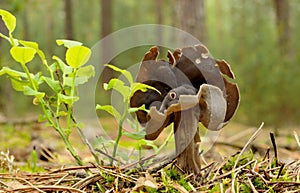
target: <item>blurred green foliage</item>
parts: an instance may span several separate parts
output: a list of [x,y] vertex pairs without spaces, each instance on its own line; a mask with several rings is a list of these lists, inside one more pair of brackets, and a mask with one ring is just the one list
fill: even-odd
[[[300,90],[300,68],[298,64],[300,60],[300,43],[300,27],[298,23],[300,16],[300,2],[296,0],[289,0],[290,16],[290,53],[284,56],[280,54],[280,47],[277,42],[276,20],[273,0],[257,0],[253,1],[243,0],[205,0],[207,36],[205,43],[214,57],[220,59],[225,59],[231,66],[236,75],[241,93],[241,105],[234,120],[247,124],[258,124],[263,121],[268,125],[281,126],[291,124],[299,124]],[[37,41],[42,49],[49,53],[60,56],[64,55],[64,49],[55,47],[55,39],[64,38],[64,2],[60,0],[47,1],[31,0],[0,0],[0,7],[13,13],[19,20],[18,27],[15,32],[18,37]],[[73,0],[73,19],[74,39],[83,42],[90,47],[100,39],[101,25],[101,0],[89,0],[85,1]],[[112,26],[114,31],[137,24],[157,23],[157,16],[156,1],[140,1],[130,0],[126,1],[114,0],[112,4]],[[115,58],[115,63],[118,67],[126,68],[140,60],[149,47],[138,48],[130,50]],[[11,110],[16,102],[20,103],[18,95],[9,92],[10,86],[6,86],[7,82],[1,77],[0,95],[3,111],[17,113],[17,110]],[[174,18],[175,1],[165,0],[162,4],[162,24],[180,27]],[[0,66],[12,62],[7,52],[7,45],[1,40],[0,45]],[[24,108],[29,101],[21,100]],[[38,65],[31,67],[39,69]]]

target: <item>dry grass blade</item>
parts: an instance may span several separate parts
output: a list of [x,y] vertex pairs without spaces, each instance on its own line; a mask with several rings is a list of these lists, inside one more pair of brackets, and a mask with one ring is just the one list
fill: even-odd
[[57,186],[38,186],[34,187],[30,186],[26,187],[18,188],[11,190],[11,192],[26,191],[37,190],[38,188],[39,192],[41,192],[39,191],[45,192],[41,190],[50,191],[65,191],[74,192],[85,193],[85,191],[82,191],[82,190],[70,187],[63,186],[59,186],[55,185]]
[[299,148],[300,148],[300,140],[298,135],[296,131],[295,130],[293,131],[294,135],[295,138]]
[[78,182],[71,187],[76,188],[82,189],[90,184],[94,184],[101,179],[102,179],[101,175],[99,174],[94,174],[92,175],[87,177]]
[[235,169],[221,175],[216,177],[213,179],[214,181],[222,179],[227,176],[228,176],[234,172],[235,174],[235,172],[240,170],[246,167],[246,166],[250,165],[256,161],[254,160],[251,161]]
[[262,130],[264,123],[262,123],[255,133],[252,135],[241,151],[238,156],[236,160],[235,164],[233,168],[234,171],[238,163],[241,156],[253,141],[255,140]]
[[253,193],[258,193],[258,192],[253,184],[249,178],[247,178],[247,180],[250,186]]
[[176,189],[181,193],[189,193],[189,191],[188,191],[183,187],[177,183],[172,183],[172,186]]

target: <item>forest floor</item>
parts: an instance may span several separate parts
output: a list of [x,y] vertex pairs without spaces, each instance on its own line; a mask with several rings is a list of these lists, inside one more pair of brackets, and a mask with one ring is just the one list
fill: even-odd
[[[3,122],[0,126],[0,149],[1,153],[0,158],[0,192],[99,192],[155,192],[285,192],[298,192],[300,188],[300,146],[298,136],[300,128],[281,128],[276,135],[272,135],[275,131],[267,126],[257,127],[250,127],[232,122],[221,130],[217,140],[209,150],[201,156],[202,160],[202,176],[184,173],[177,165],[174,159],[163,159],[167,156],[162,155],[155,157],[147,156],[148,162],[152,158],[154,163],[149,167],[142,167],[141,162],[129,160],[127,164],[112,167],[103,161],[104,165],[95,165],[87,148],[81,143],[76,133],[71,136],[73,142],[85,162],[85,166],[76,166],[72,158],[66,150],[61,140],[54,130],[50,128],[46,128],[41,124],[35,122],[35,117],[24,120],[15,120],[8,123]],[[104,124],[111,124],[111,120],[103,120]],[[35,157],[31,150],[35,149],[37,153]],[[10,160],[10,155],[14,155],[14,160]],[[116,131],[111,131],[113,136]],[[89,171],[89,176],[86,171]]]

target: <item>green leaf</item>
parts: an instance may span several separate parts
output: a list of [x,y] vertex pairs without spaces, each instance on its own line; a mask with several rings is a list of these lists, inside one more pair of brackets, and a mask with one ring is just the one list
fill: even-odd
[[16,26],[16,17],[9,12],[4,10],[0,9],[0,15],[10,33],[12,33],[14,30]]
[[81,77],[85,77],[89,78],[95,75],[95,71],[93,66],[91,65],[87,65],[89,66],[85,66],[83,67],[78,69],[77,72],[76,76]]
[[145,130],[140,130],[139,132],[135,132],[133,133],[124,131],[123,134],[128,137],[132,139],[139,140],[144,138],[146,134]]
[[68,114],[68,112],[64,111],[59,111],[56,115],[57,117],[61,117],[69,115]]
[[158,148],[157,145],[155,145],[154,141],[147,140],[143,139],[140,139],[138,142],[138,146],[143,146],[144,145],[152,147],[154,150],[154,152],[157,152]]
[[42,114],[39,114],[38,117],[38,122],[43,122],[47,120],[46,115]]
[[36,51],[36,50],[30,47],[23,47],[15,46],[11,48],[10,52],[13,58],[18,62],[24,65],[29,62],[34,58]]
[[98,145],[96,146],[100,145],[104,145],[106,147],[110,145],[113,145],[114,143],[114,141],[113,140],[104,138],[101,134],[100,136],[97,137],[95,143]]
[[35,146],[31,153],[29,159],[29,165],[32,172],[35,172],[37,167],[38,156],[36,151],[35,148]]
[[113,116],[118,120],[122,119],[121,118],[121,115],[120,114],[113,106],[109,105],[105,105],[103,106],[98,104],[96,107],[96,110],[101,110],[105,111]]
[[65,64],[59,57],[55,56],[53,56],[52,59],[56,61],[57,64],[59,69],[64,73],[62,74],[69,74],[73,72],[73,69]]
[[141,105],[143,106],[137,107],[132,107],[128,109],[129,114],[130,113],[134,113],[140,110],[144,110],[143,111],[149,112],[149,110],[145,108],[145,104]]
[[49,66],[50,70],[54,72],[55,71],[57,70],[57,66],[55,61],[54,63]]
[[[6,74],[11,77],[15,77],[19,78],[20,77],[28,79],[27,78],[27,77],[26,73],[14,70],[8,67],[3,67],[0,71],[0,76]],[[29,74],[31,75],[31,78],[35,77],[34,76],[33,74]]]
[[[70,137],[68,136],[72,133],[72,129],[70,128],[63,128],[64,131],[67,137],[68,138]],[[71,127],[72,127],[72,126],[71,125]]]
[[30,82],[28,81],[23,81],[25,80],[11,78],[11,83],[13,88],[17,91],[24,91],[24,87],[26,86],[30,86]]
[[[72,87],[73,85],[73,78],[71,77],[65,77],[64,75],[63,80],[63,86],[68,86]],[[75,86],[77,86],[85,83],[89,80],[88,79],[87,77],[76,77],[75,82]]]
[[125,76],[128,81],[129,81],[130,85],[132,85],[133,81],[133,79],[131,73],[129,71],[121,69],[113,65],[108,64],[104,65],[106,66],[114,70],[114,71],[119,72]]
[[33,81],[36,87],[39,88],[37,87],[45,81],[42,79],[42,72],[38,72],[37,74],[33,76]]
[[105,83],[104,85],[104,89],[106,90],[113,89],[117,91],[121,94],[123,95],[124,99],[127,99],[128,98],[130,93],[130,89],[129,87],[124,85],[124,82],[118,79],[114,78],[110,80],[108,84]]
[[74,68],[78,68],[86,63],[89,59],[91,55],[91,50],[88,48],[84,46],[75,46],[70,48],[69,48],[66,53],[66,61],[68,65]]
[[35,96],[39,99],[43,98],[45,95],[45,93],[44,92],[40,92],[32,89],[31,87],[27,86],[25,86],[24,89],[24,95],[33,96]]
[[38,43],[30,41],[19,40],[20,44],[21,44],[26,47],[29,47],[35,49],[38,55],[39,55],[42,60],[43,60],[47,59],[45,58],[45,54],[39,49]]
[[70,48],[76,46],[80,46],[83,44],[80,42],[71,40],[59,39],[57,40],[56,41],[57,45],[63,45],[67,48]]
[[[29,83],[27,75],[26,73],[14,70],[11,69],[7,67],[3,67],[0,71],[0,76],[5,74],[8,75],[11,81],[13,88],[17,91],[24,91],[24,86],[30,86],[30,81]],[[36,85],[37,87],[40,82],[39,83],[38,78],[39,74],[38,73],[35,77],[34,75],[30,73],[31,78],[32,78],[35,85]]]
[[61,91],[61,87],[60,86],[59,81],[53,80],[51,78],[47,77],[42,77],[42,78],[47,84],[54,92],[59,93]]
[[71,105],[75,102],[79,100],[79,97],[75,96],[74,97],[65,95],[59,93],[58,96],[58,98],[60,101],[69,105]]
[[160,91],[153,87],[142,83],[138,83],[136,82],[132,84],[132,90],[131,88],[130,98],[132,97],[135,92],[139,90],[143,92],[145,92],[149,89],[155,90],[156,91],[160,94],[161,94]]

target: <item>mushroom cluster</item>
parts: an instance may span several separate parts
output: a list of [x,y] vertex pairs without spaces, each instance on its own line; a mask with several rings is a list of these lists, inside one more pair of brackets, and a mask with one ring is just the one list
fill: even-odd
[[177,160],[179,165],[183,170],[200,174],[200,168],[199,149],[200,137],[198,131],[198,122],[201,122],[208,130],[220,130],[232,117],[236,111],[239,103],[239,91],[236,83],[231,82],[235,77],[228,64],[223,60],[217,60],[211,57],[208,50],[205,46],[201,44],[174,50],[174,52],[168,51],[168,60],[161,59],[157,60],[159,53],[158,47],[154,46],[146,53],[140,65],[139,71],[136,78],[136,81],[155,87],[160,93],[150,89],[145,92],[138,91],[131,97],[130,104],[131,107],[138,107],[145,104],[146,108],[151,110],[148,112],[140,110],[136,112],[137,117],[139,122],[146,127],[146,139],[153,140],[157,138],[164,128],[173,122],[174,124],[174,130]]

